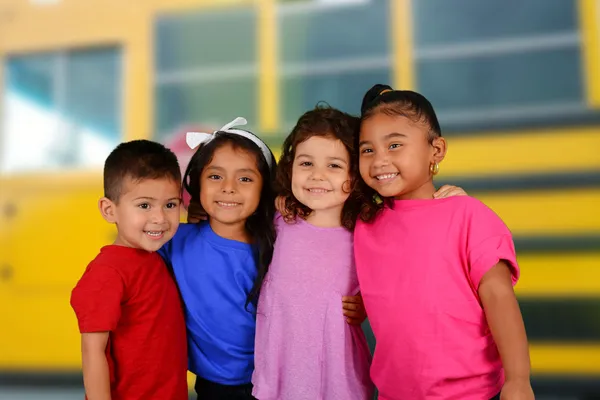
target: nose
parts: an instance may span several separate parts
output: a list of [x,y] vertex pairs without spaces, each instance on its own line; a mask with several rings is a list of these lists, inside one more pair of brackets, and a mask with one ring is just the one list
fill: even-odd
[[165,223],[166,219],[165,210],[161,207],[157,207],[153,209],[151,221],[154,223],[159,224]]
[[321,181],[325,179],[325,172],[322,168],[316,167],[314,167],[311,171],[310,179],[315,180]]
[[235,193],[236,189],[236,180],[232,179],[224,179],[222,184],[221,191],[226,194],[231,194]]
[[374,156],[374,158],[372,166],[375,168],[380,168],[389,165],[389,159],[387,153],[383,152],[377,152]]

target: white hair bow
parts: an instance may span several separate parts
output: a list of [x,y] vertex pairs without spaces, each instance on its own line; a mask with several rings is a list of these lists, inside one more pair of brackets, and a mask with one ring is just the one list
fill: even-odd
[[272,155],[267,145],[255,135],[240,129],[232,129],[233,127],[247,125],[247,120],[242,117],[237,117],[232,121],[225,125],[220,129],[210,134],[202,132],[187,132],[186,137],[186,143],[192,150],[203,143],[207,143],[214,139],[218,132],[224,132],[244,137],[255,143],[260,149],[266,161],[270,168],[272,167]]

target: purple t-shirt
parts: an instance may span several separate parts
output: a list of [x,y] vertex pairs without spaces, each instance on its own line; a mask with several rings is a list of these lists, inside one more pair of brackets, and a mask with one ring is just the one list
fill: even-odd
[[365,400],[372,397],[373,387],[369,377],[370,355],[364,334],[360,326],[351,326],[345,320],[342,307],[342,296],[355,295],[359,290],[353,254],[353,234],[344,228],[324,228],[316,227],[299,218],[295,223],[287,224],[279,214],[276,219],[277,235],[273,259],[262,289],[258,305],[255,354],[255,369],[252,381],[254,385],[253,395],[261,400]]

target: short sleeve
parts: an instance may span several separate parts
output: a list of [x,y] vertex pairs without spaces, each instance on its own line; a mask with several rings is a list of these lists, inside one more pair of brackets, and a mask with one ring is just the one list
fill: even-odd
[[74,310],[78,320],[79,329],[81,333],[112,331],[116,330],[121,314],[121,305],[124,295],[124,284],[122,276],[113,268],[105,265],[91,265],[84,274],[72,292],[71,297],[71,305]]
[[484,275],[501,260],[506,261],[511,270],[512,280],[513,286],[517,283],[520,273],[516,258],[516,254],[511,232],[501,219],[490,209],[482,203],[477,201],[473,206],[473,211],[468,229],[468,234],[467,251],[470,277],[473,285],[477,290]]

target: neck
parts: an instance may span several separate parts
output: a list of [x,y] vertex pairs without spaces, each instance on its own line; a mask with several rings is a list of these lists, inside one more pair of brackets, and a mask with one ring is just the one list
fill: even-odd
[[252,241],[250,236],[247,232],[245,228],[245,221],[238,222],[231,224],[227,224],[219,222],[212,218],[209,218],[209,223],[214,233],[221,237],[228,239],[237,241],[245,243],[251,243]]
[[400,195],[395,196],[395,200],[412,200],[429,199],[433,199],[433,196],[436,190],[432,179],[430,179],[422,185],[408,192],[399,194]]
[[306,219],[306,221],[315,226],[328,228],[329,227],[338,227],[342,226],[341,215],[343,204],[342,206],[323,210],[313,210],[310,214]]

